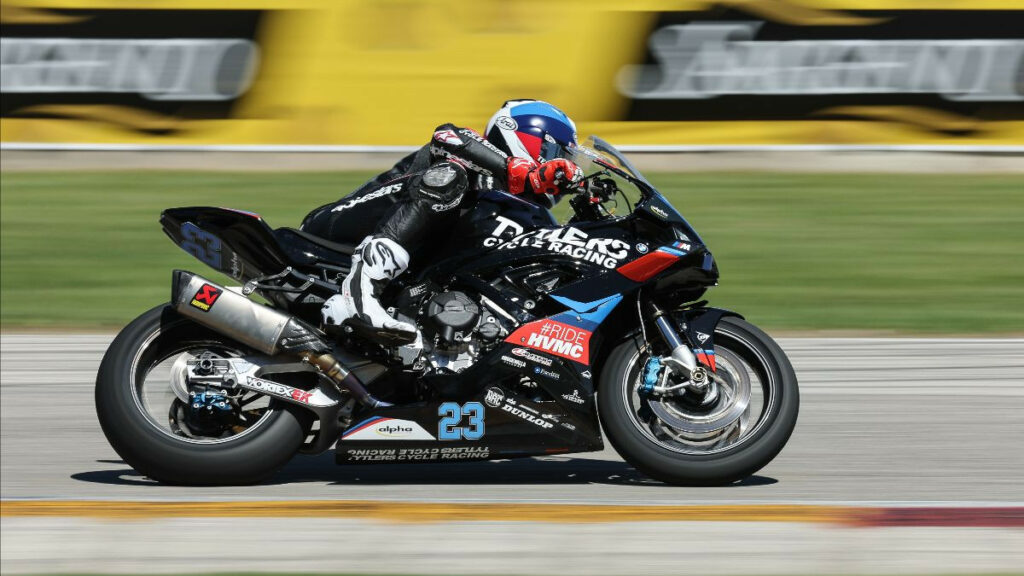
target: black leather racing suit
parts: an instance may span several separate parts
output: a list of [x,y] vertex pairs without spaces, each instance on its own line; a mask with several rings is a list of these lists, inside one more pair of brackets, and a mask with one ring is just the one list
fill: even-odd
[[[301,225],[303,231],[337,242],[357,243],[368,235],[384,236],[392,239],[410,252],[423,244],[423,240],[448,229],[467,190],[489,188],[507,189],[507,170],[508,156],[473,130],[445,124],[437,128],[430,143],[396,163],[394,167],[372,179],[350,194],[335,202],[319,207],[308,214]],[[429,167],[447,163],[457,174],[444,186],[430,186],[423,182],[423,174]]]

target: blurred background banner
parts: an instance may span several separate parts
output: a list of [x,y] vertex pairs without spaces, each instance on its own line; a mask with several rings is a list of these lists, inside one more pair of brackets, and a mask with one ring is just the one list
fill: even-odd
[[598,133],[619,145],[660,149],[727,146],[844,145],[989,148],[1024,145],[1024,0],[803,0],[637,1],[276,0],[4,0],[0,5],[2,28],[2,118],[0,138],[7,149],[21,145],[266,146],[419,146],[437,124],[447,121],[480,128],[506,98],[545,98],[566,110],[577,121],[581,134]]

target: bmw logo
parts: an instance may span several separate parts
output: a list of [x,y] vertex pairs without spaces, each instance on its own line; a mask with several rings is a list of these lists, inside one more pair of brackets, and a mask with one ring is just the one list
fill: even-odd
[[647,253],[649,248],[647,244],[643,243],[638,243],[635,247],[636,251],[642,254]]

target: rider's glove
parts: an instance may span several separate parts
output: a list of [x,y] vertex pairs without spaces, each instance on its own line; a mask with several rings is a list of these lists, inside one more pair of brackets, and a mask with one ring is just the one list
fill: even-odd
[[555,195],[567,192],[579,187],[584,178],[584,172],[574,163],[565,159],[555,159],[544,163],[529,173],[529,184],[535,194],[550,194]]
[[551,194],[556,195],[578,187],[583,180],[584,176],[582,169],[569,160],[561,159],[552,160],[539,165],[532,160],[514,157],[509,160],[508,167],[508,190],[514,194],[520,194],[529,189],[536,194]]

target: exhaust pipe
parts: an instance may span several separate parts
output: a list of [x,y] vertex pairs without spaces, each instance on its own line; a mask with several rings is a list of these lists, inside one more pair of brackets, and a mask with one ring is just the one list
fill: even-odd
[[372,408],[385,407],[392,405],[376,398],[368,392],[356,376],[349,371],[331,355],[332,348],[321,336],[319,331],[297,318],[270,307],[262,305],[196,274],[181,270],[174,270],[172,278],[172,305],[178,313],[245,345],[269,355],[286,354],[296,355],[316,367],[339,387],[348,390],[362,403]]

